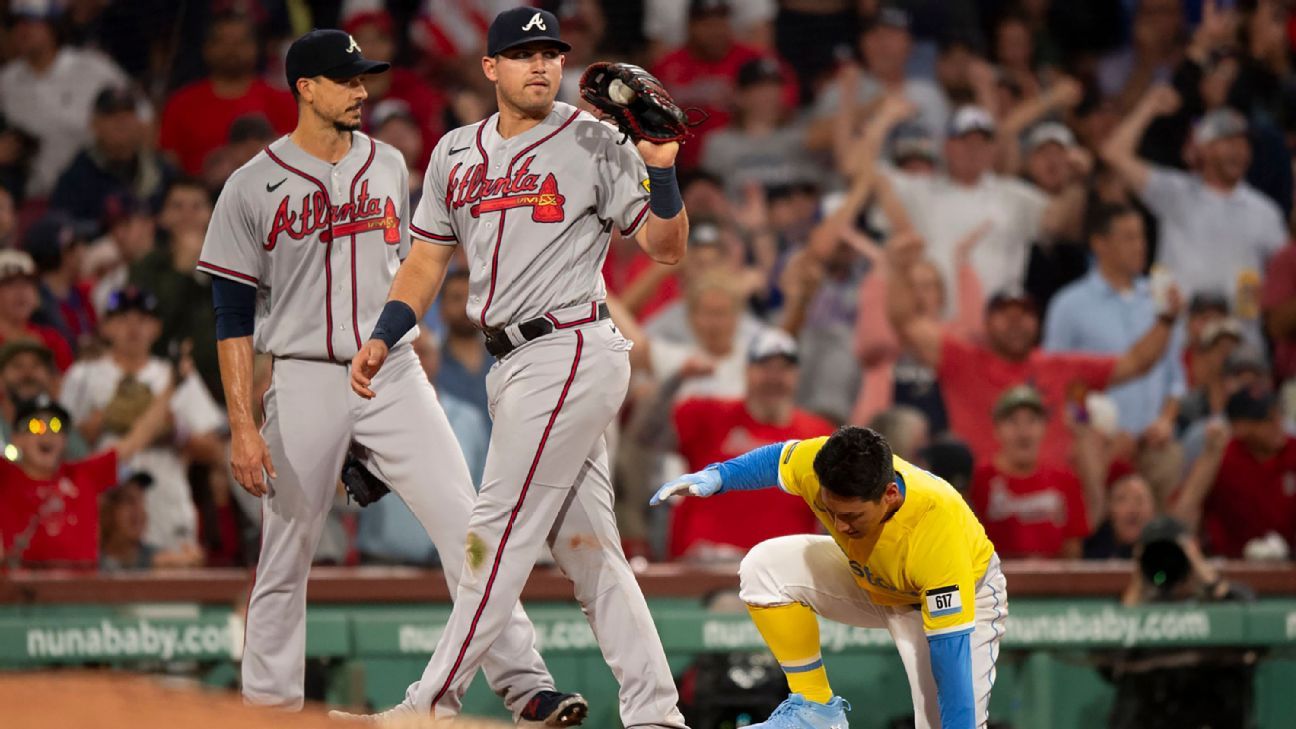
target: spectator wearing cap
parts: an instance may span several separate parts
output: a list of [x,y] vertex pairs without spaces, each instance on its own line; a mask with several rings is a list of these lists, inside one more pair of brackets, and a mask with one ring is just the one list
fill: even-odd
[[885,96],[898,96],[907,99],[914,107],[916,121],[935,137],[942,138],[951,110],[949,102],[941,88],[930,80],[905,75],[913,47],[913,39],[910,30],[911,18],[908,12],[894,4],[885,4],[866,25],[858,38],[858,50],[864,66],[864,74],[856,73],[852,67],[843,71],[843,81],[826,85],[815,102],[810,116],[817,120],[809,138],[813,148],[826,148],[835,118],[843,110],[853,117],[851,126],[858,126],[871,102]]
[[1273,345],[1274,365],[1275,373],[1280,382],[1296,377],[1296,244],[1289,244],[1270,259],[1265,272],[1261,297],[1261,307],[1265,331]]
[[1193,129],[1192,148],[1196,171],[1188,173],[1151,164],[1137,156],[1136,148],[1153,118],[1172,113],[1180,106],[1178,96],[1170,87],[1154,87],[1130,113],[1108,139],[1101,151],[1104,160],[1114,167],[1155,216],[1159,233],[1157,262],[1169,270],[1188,295],[1204,292],[1224,292],[1231,298],[1233,313],[1247,324],[1249,340],[1259,342],[1261,277],[1269,259],[1282,248],[1287,239],[1287,228],[1278,206],[1243,180],[1252,156],[1245,118],[1228,108],[1208,112]]
[[733,114],[727,127],[715,131],[707,137],[701,159],[701,168],[725,181],[726,192],[736,200],[749,185],[758,184],[765,188],[811,180],[821,174],[808,155],[805,145],[805,126],[791,120],[792,108],[784,105],[781,99],[787,78],[784,67],[774,58],[762,57],[745,62],[737,71]]
[[135,472],[103,494],[100,500],[100,569],[105,572],[144,571],[156,568],[177,568],[203,566],[203,554],[196,544],[190,544],[174,552],[159,551],[144,541],[148,520],[146,492],[155,484],[152,476],[146,472]]
[[75,353],[82,347],[93,342],[97,317],[91,298],[91,282],[81,277],[81,257],[84,239],[73,220],[61,212],[52,212],[45,215],[27,230],[24,240],[24,247],[34,262],[39,283],[40,308],[33,316],[34,320],[51,327],[61,334]]
[[[831,423],[795,406],[794,396],[799,378],[798,344],[782,330],[770,329],[756,336],[746,354],[744,398],[691,398],[678,403],[672,413],[677,452],[684,458],[689,472],[705,468],[708,464],[727,460],[764,445],[831,434]],[[755,544],[777,536],[817,532],[814,514],[777,489],[761,492],[763,501],[755,503],[721,494],[718,501],[687,498],[672,508],[669,547],[670,558],[699,561],[738,560]]]
[[[648,53],[650,58],[656,59],[686,43],[689,19],[696,5],[708,5],[690,0],[644,0],[642,31],[649,44]],[[727,17],[734,37],[743,38],[748,44],[761,49],[771,49],[774,44],[774,27],[779,8],[776,0],[742,0],[738,2],[709,3],[713,5],[725,4],[728,9]]]
[[[58,380],[58,373],[52,352],[39,342],[27,339],[16,339],[0,346],[0,444],[7,443],[11,435],[11,426],[18,411],[43,397],[51,398]],[[70,460],[77,460],[88,455],[89,449],[83,438],[73,430],[68,432],[67,445],[67,455]]]
[[1202,419],[1222,413],[1228,397],[1234,389],[1230,387],[1232,376],[1246,370],[1238,368],[1239,363],[1257,359],[1268,373],[1263,356],[1251,345],[1244,345],[1244,332],[1241,323],[1232,317],[1223,317],[1205,324],[1193,346],[1192,367],[1194,374],[1191,390],[1186,393],[1180,405],[1180,427],[1185,428]]
[[[1048,352],[1077,352],[1118,355],[1130,349],[1154,324],[1169,302],[1161,301],[1144,274],[1147,248],[1142,217],[1133,207],[1101,204],[1092,213],[1088,238],[1095,262],[1088,275],[1059,291],[1046,315],[1042,347]],[[1187,389],[1178,345],[1173,343],[1148,372],[1109,391],[1118,409],[1120,430],[1127,445],[1120,457],[1132,459],[1152,485],[1161,503],[1178,484],[1181,473],[1181,455],[1175,440],[1179,404]]]
[[99,560],[99,496],[118,483],[118,465],[130,460],[166,429],[166,406],[170,393],[169,389],[148,408],[120,440],[79,461],[68,459],[67,441],[74,422],[63,407],[45,398],[28,404],[18,410],[12,422],[12,441],[0,461],[0,546],[8,565],[97,567]]
[[1050,463],[1067,463],[1071,443],[1063,415],[1069,403],[1080,403],[1088,391],[1101,390],[1133,380],[1151,370],[1166,353],[1181,303],[1176,296],[1169,297],[1165,310],[1139,339],[1122,354],[1110,355],[1044,351],[1037,346],[1040,326],[1039,313],[1032,299],[1020,288],[1002,289],[991,296],[985,310],[985,344],[967,341],[945,330],[938,318],[918,314],[911,270],[922,251],[921,242],[902,247],[892,246],[889,259],[888,314],[900,340],[919,361],[934,369],[944,394],[951,429],[968,443],[979,462],[993,457],[995,446],[988,419],[1000,394],[1014,385],[1031,383],[1041,394],[1047,415],[1041,460]]
[[1030,247],[1033,241],[1052,241],[1068,232],[1085,201],[1079,181],[1051,198],[1027,182],[994,174],[996,151],[996,124],[984,108],[969,106],[959,108],[951,118],[944,147],[945,171],[935,176],[916,176],[888,168],[882,176],[883,204],[892,192],[896,203],[926,242],[932,259],[938,265],[947,283],[955,277],[955,251],[960,240],[983,225],[990,224],[971,259],[987,291],[1024,284]]
[[[136,457],[123,460],[133,469],[150,472],[157,483],[148,493],[149,526],[144,540],[159,550],[172,551],[197,543],[197,520],[186,470],[186,462],[223,463],[226,453],[220,434],[225,424],[223,415],[199,379],[188,374],[178,377],[173,364],[149,353],[161,329],[152,295],[130,286],[113,295],[101,328],[109,347],[102,357],[77,362],[67,373],[59,399],[78,422],[81,434],[91,443],[104,447],[131,430],[155,400],[166,397],[174,426],[169,438],[150,442]],[[173,387],[174,396],[166,396]]]
[[211,277],[195,269],[212,212],[212,199],[207,189],[196,180],[178,177],[167,190],[157,221],[161,245],[156,246],[131,266],[128,282],[155,295],[162,329],[153,353],[164,356],[172,347],[187,342],[192,348],[191,355],[198,372],[214,397],[223,403],[223,391],[219,377],[215,317],[211,302]]
[[97,95],[104,86],[123,86],[130,81],[111,60],[97,52],[62,45],[56,25],[62,16],[61,4],[51,0],[17,0],[8,5],[13,22],[11,40],[15,58],[0,68],[0,114],[14,127],[35,139],[38,146],[24,193],[30,197],[44,198],[50,195],[60,174],[84,145],[91,141],[91,110]]
[[1194,530],[1200,527],[1205,537],[1208,551],[1221,557],[1242,558],[1249,542],[1275,534],[1287,543],[1289,553],[1296,545],[1296,440],[1284,432],[1282,418],[1275,395],[1262,388],[1246,388],[1231,394],[1226,405],[1227,427],[1217,421],[1208,431],[1204,451],[1194,464],[1170,513]]
[[154,153],[149,144],[150,129],[146,115],[147,107],[134,91],[126,87],[106,87],[96,96],[90,123],[92,138],[60,176],[50,199],[50,207],[64,212],[86,229],[98,229],[105,216],[107,199],[115,195],[130,195],[158,210],[166,186],[175,175],[175,168]]
[[428,154],[424,153],[425,138],[422,134],[417,121],[410,112],[405,102],[393,98],[376,104],[370,117],[370,127],[374,138],[392,145],[400,152],[408,171],[410,205],[413,210],[421,197]]
[[74,358],[70,346],[58,331],[50,327],[33,322],[32,317],[40,307],[40,291],[34,262],[27,252],[15,250],[0,250],[0,344],[20,340],[32,340],[40,342],[53,353],[54,360],[61,373],[71,366]]
[[1197,352],[1202,343],[1203,335],[1210,324],[1230,317],[1231,313],[1229,298],[1222,293],[1214,292],[1197,292],[1190,297],[1189,301],[1183,355],[1183,359],[1187,381],[1190,387],[1196,386],[1202,377],[1198,373],[1199,366],[1196,359]]
[[[383,102],[394,101],[401,102],[421,137],[422,149],[431,151],[446,129],[444,122],[448,99],[442,91],[427,82],[411,69],[395,66],[386,73],[365,75],[362,79],[369,96],[364,108],[363,122],[365,130],[377,135]],[[395,60],[397,48],[393,20],[389,12],[384,9],[358,11],[345,19],[343,28],[363,50],[365,57],[376,61],[389,62]]]
[[[677,163],[683,170],[697,166],[708,135],[729,125],[733,107],[733,91],[738,71],[744,64],[768,54],[736,40],[730,21],[731,3],[727,0],[690,0],[687,39],[684,46],[660,58],[650,69],[670,92],[680,107],[698,107],[710,116],[693,129],[696,138],[681,148]],[[785,71],[781,106],[794,109],[799,99],[794,75]]]
[[96,318],[101,318],[106,308],[110,294],[126,285],[130,267],[152,251],[155,245],[156,227],[154,217],[149,207],[127,194],[109,196],[105,201],[102,224],[103,234],[88,245],[82,256],[81,275],[85,279],[93,282],[90,294]]
[[1002,393],[993,406],[993,434],[998,446],[994,456],[980,464],[975,470],[970,490],[971,503],[1000,555],[1009,558],[1037,557],[1052,558],[1079,558],[1082,552],[1082,540],[1089,535],[1089,520],[1084,491],[1079,479],[1063,465],[1043,458],[1042,447],[1049,418],[1041,393],[1029,385],[1017,385]]
[[295,124],[296,106],[290,94],[272,87],[256,75],[258,56],[255,27],[249,18],[235,14],[225,14],[214,18],[208,27],[202,51],[208,74],[207,78],[186,85],[171,95],[163,111],[159,131],[159,148],[173,154],[184,173],[193,176],[201,175],[206,157],[225,142],[233,120],[250,113],[262,113],[280,134],[289,132]]

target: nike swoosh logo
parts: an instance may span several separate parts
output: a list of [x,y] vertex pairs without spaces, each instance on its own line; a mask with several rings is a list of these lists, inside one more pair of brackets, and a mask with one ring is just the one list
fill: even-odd
[[469,146],[458,148],[452,148],[448,151],[448,155],[454,155],[464,151],[470,148]]
[[266,190],[268,193],[273,192],[285,182],[287,178],[285,178],[276,183],[272,185],[269,183],[266,184]]

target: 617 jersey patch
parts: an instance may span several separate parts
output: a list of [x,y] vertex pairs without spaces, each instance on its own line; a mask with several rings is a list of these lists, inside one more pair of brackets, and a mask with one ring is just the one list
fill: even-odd
[[947,586],[926,591],[925,597],[928,614],[934,618],[958,613],[962,611],[961,596],[957,586]]

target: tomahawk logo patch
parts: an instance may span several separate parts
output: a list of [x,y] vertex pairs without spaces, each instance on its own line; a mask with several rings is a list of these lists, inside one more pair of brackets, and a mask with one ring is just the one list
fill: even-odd
[[957,586],[947,586],[926,591],[925,597],[928,614],[934,618],[958,613],[962,611],[961,596]]

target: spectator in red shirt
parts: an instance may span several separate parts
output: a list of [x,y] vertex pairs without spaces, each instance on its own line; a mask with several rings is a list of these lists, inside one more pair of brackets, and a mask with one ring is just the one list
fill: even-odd
[[[728,125],[733,104],[734,88],[738,70],[743,64],[762,56],[762,52],[736,41],[729,21],[730,7],[728,0],[690,0],[686,45],[662,58],[650,69],[671,92],[672,96],[681,107],[699,107],[710,116],[694,129],[697,138],[681,148],[677,163],[680,168],[692,168],[697,164],[707,134]],[[785,69],[783,105],[794,109],[799,99],[794,73]]]
[[892,236],[898,245],[888,247],[889,282],[888,315],[901,341],[919,361],[936,370],[952,431],[967,442],[979,463],[995,455],[995,443],[989,417],[999,394],[1015,385],[1031,383],[1042,395],[1047,417],[1041,460],[1051,463],[1067,463],[1071,440],[1062,416],[1069,405],[1082,403],[1086,392],[1103,390],[1144,374],[1159,361],[1168,346],[1181,303],[1177,293],[1171,294],[1168,312],[1160,316],[1152,328],[1121,356],[1108,356],[1042,351],[1038,346],[1040,320],[1032,299],[1021,289],[1002,290],[992,296],[986,306],[984,344],[971,342],[949,332],[936,316],[918,314],[911,274],[922,255],[922,241],[916,238]]
[[[422,79],[411,69],[393,66],[388,73],[372,75],[362,78],[369,96],[364,109],[364,129],[373,134],[379,125],[372,117],[380,102],[387,100],[403,101],[422,135],[423,150],[431,151],[444,131],[444,114],[448,101],[445,95]],[[346,20],[343,28],[363,50],[365,57],[373,60],[390,62],[395,60],[396,48],[391,14],[384,10],[370,10],[354,14]]]
[[71,348],[61,335],[54,329],[32,323],[31,318],[40,306],[40,298],[34,262],[26,252],[14,250],[0,250],[0,344],[17,339],[32,339],[40,342],[53,353],[54,360],[61,373],[71,366],[73,359]]
[[[768,330],[756,338],[748,352],[746,399],[734,400],[697,398],[678,403],[673,415],[679,453],[686,459],[688,471],[699,471],[709,464],[733,458],[757,447],[792,439],[804,439],[832,433],[833,426],[823,419],[794,407],[793,399],[799,374],[797,344],[788,334],[779,330]],[[710,499],[685,499],[675,506],[672,515],[669,552],[671,558],[704,561],[738,559],[759,542],[779,536],[816,532],[816,517],[799,499],[774,489],[740,495],[722,494]]]
[[204,60],[209,70],[209,78],[186,85],[174,93],[166,104],[160,123],[159,147],[174,154],[182,170],[190,176],[201,175],[206,156],[226,143],[230,126],[238,117],[257,112],[264,114],[279,134],[287,133],[295,126],[296,106],[290,94],[273,88],[256,76],[257,52],[255,28],[248,18],[234,13],[217,17],[211,24],[203,50]]
[[1228,428],[1217,422],[1208,427],[1204,451],[1193,465],[1171,513],[1193,529],[1201,527],[1206,539],[1208,551],[1218,556],[1241,558],[1252,540],[1274,533],[1286,541],[1290,553],[1296,545],[1296,440],[1285,433],[1278,401],[1273,394],[1258,388],[1240,390],[1231,395],[1226,406]]
[[0,460],[0,544],[6,564],[34,566],[96,566],[99,559],[99,496],[118,483],[118,464],[127,461],[167,429],[170,394],[158,398],[120,441],[83,460],[66,462],[67,437],[72,427],[70,415],[60,405],[46,398],[24,405],[15,415],[11,445]]
[[1004,557],[1079,558],[1082,551],[1082,540],[1090,533],[1082,484],[1074,474],[1060,465],[1042,460],[1041,448],[1046,430],[1047,411],[1040,393],[1030,385],[1020,385],[1005,391],[994,407],[994,434],[1000,448],[994,458],[976,467],[971,486],[971,502],[997,552]]

